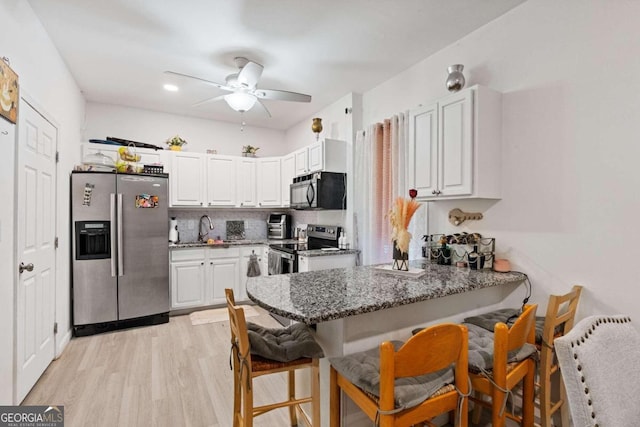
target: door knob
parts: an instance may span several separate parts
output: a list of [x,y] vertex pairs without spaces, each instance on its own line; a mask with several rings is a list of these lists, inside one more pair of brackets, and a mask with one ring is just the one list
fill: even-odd
[[31,263],[25,265],[22,261],[19,267],[19,273],[22,274],[25,270],[29,272],[33,271],[34,267],[35,266]]

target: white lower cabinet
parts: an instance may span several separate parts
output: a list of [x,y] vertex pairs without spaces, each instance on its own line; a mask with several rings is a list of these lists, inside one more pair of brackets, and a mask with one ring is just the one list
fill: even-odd
[[[216,252],[215,257],[209,258],[209,268],[207,280],[207,291],[211,294],[210,304],[222,304],[226,303],[224,292],[225,288],[232,288],[237,301],[242,301],[246,299],[246,292],[244,298],[240,293],[239,279],[240,267],[240,260],[237,249],[212,249],[211,251]],[[234,251],[231,253],[216,253],[222,251]]]
[[300,255],[298,258],[298,272],[305,272],[339,268],[355,267],[356,263],[356,254],[342,254],[340,255],[314,256],[308,256]]
[[206,280],[205,251],[202,249],[185,249],[181,250],[173,250],[171,254],[170,270],[171,272],[171,309],[180,309],[200,306],[205,305],[205,290]]
[[186,248],[184,249],[172,249],[170,257],[171,283],[171,309],[173,310],[223,304],[225,303],[224,288],[232,288],[238,301],[246,300],[246,291],[244,291],[244,282],[240,282],[240,266],[241,258],[239,248],[200,248],[194,249]]

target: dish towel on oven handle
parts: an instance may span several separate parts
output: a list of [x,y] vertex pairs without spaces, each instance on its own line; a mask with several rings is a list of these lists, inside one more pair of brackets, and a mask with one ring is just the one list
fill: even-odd
[[261,274],[259,263],[256,255],[254,251],[249,257],[247,272],[247,277],[253,277],[260,276]]

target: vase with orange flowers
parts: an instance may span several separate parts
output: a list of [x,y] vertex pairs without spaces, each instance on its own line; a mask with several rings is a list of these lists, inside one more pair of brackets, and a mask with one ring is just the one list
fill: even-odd
[[413,215],[421,205],[413,199],[407,199],[398,197],[388,215],[391,225],[391,237],[394,245],[393,250],[393,260],[392,269],[406,271],[408,271],[408,253],[410,241],[412,236],[408,231],[409,224]]

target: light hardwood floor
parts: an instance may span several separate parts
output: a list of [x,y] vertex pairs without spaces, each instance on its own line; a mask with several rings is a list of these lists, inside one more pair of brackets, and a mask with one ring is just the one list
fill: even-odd
[[[65,405],[65,425],[69,427],[82,426],[231,426],[233,405],[232,372],[229,367],[230,339],[228,321],[192,326],[188,316],[175,316],[167,324],[126,330],[73,339],[58,360],[53,361],[24,401],[22,405]],[[254,379],[256,404],[266,403],[275,399],[284,399],[286,394],[286,377],[282,374]],[[255,426],[288,426],[288,413],[285,408],[257,417]],[[261,314],[248,320],[270,327],[280,326],[265,311],[255,307]]]
[[[168,324],[125,330],[87,337],[72,339],[60,358],[52,362],[43,375],[25,399],[22,405],[65,405],[65,427],[106,426],[145,426],[172,427],[189,426],[230,427],[232,423],[233,395],[232,372],[229,367],[230,337],[228,321],[192,326],[188,315],[172,317]],[[284,373],[255,379],[255,405],[286,398],[286,378]],[[254,425],[258,427],[290,426],[287,409],[279,409],[256,418]],[[247,320],[269,327],[281,326],[261,308],[254,306],[260,315]],[[491,425],[489,411],[485,410],[479,426],[487,427]],[[509,419],[506,424],[511,427],[518,425]]]

